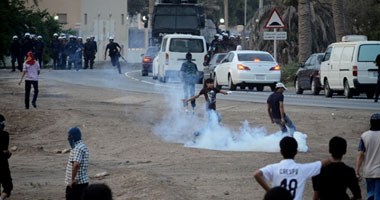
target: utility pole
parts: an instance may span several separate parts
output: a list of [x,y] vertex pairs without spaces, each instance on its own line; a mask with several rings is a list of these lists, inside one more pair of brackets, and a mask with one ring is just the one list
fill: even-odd
[[228,30],[229,22],[228,17],[229,19],[228,6],[228,0],[224,0],[224,23],[226,31]]
[[155,1],[156,0],[149,0],[149,13],[148,17],[149,15],[148,29],[151,29],[152,15],[154,7]]
[[243,48],[245,51],[246,47],[246,39],[245,41],[246,36],[246,32],[247,18],[247,0],[245,0],[244,9],[244,27],[243,29],[242,38],[240,38],[242,43]]

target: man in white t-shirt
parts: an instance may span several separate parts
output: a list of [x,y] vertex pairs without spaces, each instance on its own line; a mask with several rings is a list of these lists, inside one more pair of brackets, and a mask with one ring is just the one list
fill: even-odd
[[297,153],[298,144],[296,140],[292,137],[284,137],[280,142],[281,153],[284,159],[278,163],[269,165],[256,171],[254,174],[256,181],[268,192],[271,188],[265,180],[272,182],[272,187],[280,186],[288,190],[291,194],[294,200],[301,200],[306,182],[309,179],[319,174],[322,167],[330,164],[330,160],[317,161],[312,163],[299,164],[294,161],[294,158]]

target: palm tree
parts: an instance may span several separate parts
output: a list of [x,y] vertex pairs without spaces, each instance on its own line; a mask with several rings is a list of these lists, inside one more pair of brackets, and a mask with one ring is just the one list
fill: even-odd
[[334,24],[335,29],[336,41],[341,41],[342,38],[345,34],[344,15],[343,0],[333,0],[332,3],[333,14]]
[[301,63],[305,62],[308,57],[310,56],[312,49],[312,41],[311,24],[310,10],[311,12],[310,5],[310,0],[298,0],[298,38],[299,44],[298,61]]

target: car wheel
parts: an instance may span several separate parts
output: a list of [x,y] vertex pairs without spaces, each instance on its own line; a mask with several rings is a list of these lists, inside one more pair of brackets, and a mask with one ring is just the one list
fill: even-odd
[[263,91],[264,87],[265,86],[260,85],[258,86],[256,86],[257,91]]
[[220,89],[223,87],[218,84],[218,82],[217,78],[215,75],[214,84],[214,88],[216,88],[220,90]]
[[299,81],[297,76],[295,83],[296,94],[303,94],[303,90],[299,85]]
[[247,88],[245,87],[247,86],[244,85],[240,86],[241,91],[242,90],[245,90]]
[[228,82],[229,90],[233,90],[231,91],[236,90],[236,86],[233,82],[231,75],[229,75],[228,80]]
[[368,91],[367,90],[366,95],[368,99],[372,99],[374,96],[374,91]]
[[352,90],[351,90],[347,80],[344,82],[344,96],[347,98],[352,98]]
[[314,95],[319,95],[320,91],[320,88],[317,83],[317,81],[314,77],[314,79],[312,79],[311,88],[313,96]]
[[254,88],[254,86],[248,86],[249,91],[250,90],[253,90]]
[[328,81],[329,80],[325,80],[324,85],[325,98],[326,97],[332,97],[333,93],[331,89],[330,88]]

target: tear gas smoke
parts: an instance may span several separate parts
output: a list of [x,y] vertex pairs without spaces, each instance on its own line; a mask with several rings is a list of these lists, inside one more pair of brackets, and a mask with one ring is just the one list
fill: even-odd
[[[226,151],[250,151],[273,152],[279,152],[280,148],[279,143],[282,138],[286,136],[280,131],[271,134],[263,127],[251,127],[247,121],[243,119],[240,129],[237,131],[230,129],[227,124],[219,124],[217,115],[215,113],[202,115],[194,114],[196,115],[186,114],[183,110],[183,106],[181,100],[183,97],[183,92],[182,87],[179,86],[174,89],[169,90],[172,92],[165,91],[166,95],[165,100],[169,108],[169,109],[163,117],[161,121],[154,126],[153,133],[156,135],[162,137],[166,142],[183,143],[185,147],[208,149]],[[306,141],[307,135],[300,132],[295,132],[294,137],[298,143],[298,150],[305,153],[308,149]],[[203,97],[200,97],[197,101],[197,113],[203,113],[203,106],[198,106],[203,104]],[[195,132],[200,132],[200,135],[196,137],[194,135]],[[159,91],[163,87],[156,86]]]

